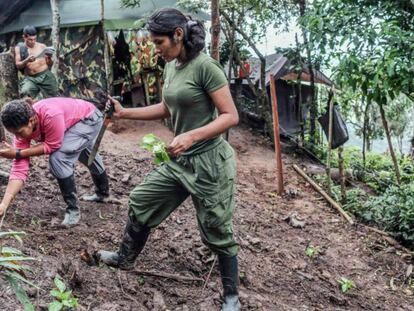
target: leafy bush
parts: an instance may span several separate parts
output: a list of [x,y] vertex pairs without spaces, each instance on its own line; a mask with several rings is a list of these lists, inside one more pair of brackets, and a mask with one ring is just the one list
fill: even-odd
[[403,243],[412,248],[414,245],[414,183],[407,185],[402,185],[401,187],[393,186],[387,189],[385,193],[377,197],[372,197],[363,204],[362,210],[363,210],[361,214],[364,220],[375,223],[385,231],[389,233],[398,240],[402,241]]
[[[0,277],[4,278],[15,292],[16,297],[23,306],[25,311],[32,311],[34,308],[29,299],[24,289],[20,285],[19,283],[25,283],[31,286],[39,288],[27,279],[25,274],[30,271],[30,268],[22,264],[27,261],[36,260],[33,258],[24,256],[20,250],[1,244],[0,247]],[[9,237],[13,237],[21,243],[22,243],[20,236],[26,234],[23,232],[0,232],[0,239]]]
[[[364,167],[361,149],[357,147],[344,148],[343,156],[344,162],[344,168],[351,170],[355,179],[366,184],[378,193],[383,193],[389,187],[397,184],[396,177],[391,157],[389,155],[370,152],[366,153],[366,162]],[[407,184],[414,183],[414,165],[411,159],[407,156],[403,156],[398,158],[401,176],[401,184]],[[326,146],[318,146],[315,150],[315,154],[324,162],[326,162],[327,154],[327,150]],[[338,167],[338,156],[336,151],[333,151],[331,157],[331,167],[336,168]]]
[[[358,189],[353,189],[347,190],[347,199],[342,206],[345,210],[353,214],[359,218],[364,222],[374,224],[390,234],[397,240],[401,242],[411,249],[414,249],[414,182],[400,187],[394,185],[389,187],[385,192],[378,196],[368,196],[365,191]],[[340,186],[334,185],[331,189],[333,198],[339,202],[341,198],[340,190]],[[326,187],[326,176],[319,176],[313,178],[324,187]]]

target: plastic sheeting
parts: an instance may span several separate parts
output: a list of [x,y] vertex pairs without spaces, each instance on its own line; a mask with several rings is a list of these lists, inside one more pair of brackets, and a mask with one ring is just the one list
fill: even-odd
[[[333,115],[332,138],[332,144],[330,148],[335,149],[339,147],[345,143],[349,138],[348,131],[345,123],[335,105],[333,108]],[[322,115],[318,120],[327,138],[329,134],[329,110]]]

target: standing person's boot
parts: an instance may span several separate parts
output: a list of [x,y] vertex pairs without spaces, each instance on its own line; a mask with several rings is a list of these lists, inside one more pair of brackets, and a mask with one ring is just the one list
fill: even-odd
[[65,216],[62,225],[73,225],[78,223],[80,219],[80,210],[77,204],[77,194],[75,182],[73,173],[72,175],[66,178],[60,179],[58,177],[58,183],[64,200],[67,205],[66,211],[65,212]]
[[140,253],[144,247],[148,238],[151,229],[146,226],[141,225],[137,223],[129,217],[127,223],[124,233],[123,238],[118,251],[114,252],[106,251],[104,250],[98,251],[98,257],[101,261],[110,266],[117,267],[123,270],[130,270],[134,268],[136,258]]
[[107,202],[110,200],[109,187],[108,177],[106,173],[106,171],[105,171],[100,174],[96,174],[92,173],[91,174],[92,179],[95,186],[95,193],[91,195],[86,195],[81,198],[81,199],[85,201],[96,202]]
[[240,311],[241,305],[239,300],[238,289],[238,279],[239,281],[238,272],[238,266],[237,255],[229,257],[224,255],[218,255],[220,271],[223,287],[223,293],[224,301],[222,305],[222,311]]

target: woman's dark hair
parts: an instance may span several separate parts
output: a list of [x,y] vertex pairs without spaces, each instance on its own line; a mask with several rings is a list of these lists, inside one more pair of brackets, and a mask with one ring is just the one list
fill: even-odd
[[1,121],[5,128],[18,130],[22,127],[28,125],[30,118],[34,116],[36,113],[29,102],[24,99],[17,100],[13,100],[5,104],[1,111]]
[[172,40],[175,30],[178,28],[182,28],[184,32],[184,37],[183,41],[187,54],[188,59],[190,60],[199,54],[199,52],[203,50],[205,46],[205,35],[206,37],[204,26],[200,21],[193,19],[190,15],[185,15],[179,10],[172,8],[163,8],[152,15],[147,22],[147,28],[153,35],[168,35]]

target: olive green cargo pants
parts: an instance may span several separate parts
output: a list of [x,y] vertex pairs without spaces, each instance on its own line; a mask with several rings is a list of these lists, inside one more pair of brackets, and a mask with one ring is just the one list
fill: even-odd
[[224,139],[218,146],[203,153],[189,156],[182,156],[155,169],[145,178],[143,183],[136,187],[131,193],[129,199],[130,216],[135,216],[138,223],[153,228],[160,224],[165,219],[191,194],[195,208],[202,241],[214,252],[230,256],[237,255],[238,245],[234,240],[233,233],[232,219],[235,206],[235,199],[234,195],[235,189],[234,180],[236,173],[236,165],[234,151]]
[[58,86],[57,81],[55,77],[49,69],[31,76],[25,76],[20,85],[20,97],[28,96],[34,99],[41,93],[43,98],[54,97],[58,96]]

